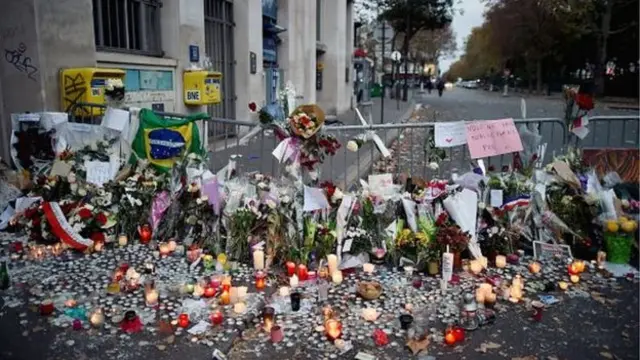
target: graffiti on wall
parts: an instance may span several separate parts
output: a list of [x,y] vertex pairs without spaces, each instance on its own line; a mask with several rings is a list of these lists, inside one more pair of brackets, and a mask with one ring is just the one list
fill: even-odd
[[13,49],[5,49],[5,60],[12,65],[13,65],[16,70],[27,75],[28,78],[34,81],[38,81],[35,76],[38,72],[38,68],[33,64],[32,58],[27,55],[27,47],[24,43],[20,43],[17,48]]
[[84,77],[79,73],[74,76],[64,75],[63,83],[64,87],[64,102],[66,105],[64,111],[68,112],[73,105],[79,102],[87,91],[86,83]]

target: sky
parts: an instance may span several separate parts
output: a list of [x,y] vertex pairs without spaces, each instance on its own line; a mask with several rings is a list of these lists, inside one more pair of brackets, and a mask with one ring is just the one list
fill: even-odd
[[461,0],[461,3],[457,6],[465,11],[462,15],[458,14],[454,17],[452,24],[453,29],[456,34],[458,51],[455,57],[445,59],[441,59],[439,65],[443,74],[449,69],[450,65],[458,59],[463,53],[464,45],[467,37],[470,35],[472,28],[479,26],[483,23],[483,18],[484,6],[480,0]]

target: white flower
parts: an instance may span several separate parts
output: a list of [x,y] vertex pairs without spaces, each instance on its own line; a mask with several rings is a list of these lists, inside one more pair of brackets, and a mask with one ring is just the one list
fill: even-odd
[[256,181],[262,181],[264,179],[264,175],[260,173],[256,173],[254,177]]
[[79,188],[78,191],[78,195],[83,197],[87,195],[87,192],[85,188]]
[[347,146],[346,146],[348,150],[354,152],[358,151],[359,147],[356,141],[352,140],[350,140],[349,142],[348,140]]
[[285,195],[280,198],[281,203],[287,204],[290,203],[291,199],[288,195]]
[[209,199],[209,197],[205,195],[203,196],[200,197],[200,198],[203,202],[207,202]]
[[191,160],[195,160],[197,156],[195,153],[189,153],[187,157],[187,158]]
[[439,169],[439,166],[437,162],[432,162],[429,164],[429,168],[434,171]]
[[138,199],[135,199],[135,202],[136,206],[142,206],[142,201]]
[[268,185],[264,182],[259,182],[257,185],[258,188],[262,190],[267,189],[268,187]]
[[491,226],[490,233],[493,234],[497,234],[499,230],[497,226],[493,226],[492,228]]
[[76,183],[71,183],[70,185],[70,189],[72,193],[76,193],[78,190],[78,184]]
[[277,205],[275,201],[272,199],[267,199],[265,202],[267,206],[271,209],[275,209]]
[[203,202],[201,198],[197,198],[199,199],[196,199],[196,203],[197,205],[201,205]]
[[95,143],[91,143],[90,146],[89,145],[91,151],[96,151],[98,150],[98,146],[97,143],[93,142]]
[[94,206],[90,205],[91,204],[87,204],[83,207],[91,211],[93,211],[95,209]]
[[332,196],[332,199],[330,199],[334,202],[336,202],[342,199],[344,195],[342,191],[338,188],[335,188],[335,190]]
[[486,204],[483,202],[478,202],[478,208],[481,209],[481,210],[486,208]]
[[67,181],[71,184],[72,184],[76,183],[77,179],[77,177],[75,173],[74,172],[70,172],[67,177]]
[[84,223],[80,222],[76,223],[75,223],[72,228],[75,232],[79,232],[83,230],[84,228]]
[[621,206],[624,208],[628,208],[630,206],[630,202],[626,199],[622,199],[624,200],[621,200]]
[[318,179],[318,172],[314,170],[315,171],[309,171],[309,177],[314,181]]

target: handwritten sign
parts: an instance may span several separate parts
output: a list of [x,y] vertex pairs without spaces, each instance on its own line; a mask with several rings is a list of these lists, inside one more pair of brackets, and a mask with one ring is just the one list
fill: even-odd
[[463,145],[467,143],[466,129],[465,122],[461,121],[451,122],[435,123],[435,129],[434,134],[435,146],[442,148],[458,146]]
[[534,241],[533,243],[534,257],[537,259],[548,259],[553,258],[557,256],[565,258],[572,258],[571,248],[567,245],[557,244],[552,244],[544,243],[540,241]]
[[393,193],[393,178],[392,174],[388,173],[382,174],[374,174],[368,176],[368,187],[370,192],[380,196],[384,196]]
[[111,163],[107,162],[95,161],[85,161],[86,175],[86,181],[100,187],[105,183],[111,180],[113,174],[112,170]]
[[512,119],[503,119],[499,120],[493,120],[475,121],[466,123],[466,136],[470,153],[473,159],[481,158],[522,151],[523,147],[520,137]]

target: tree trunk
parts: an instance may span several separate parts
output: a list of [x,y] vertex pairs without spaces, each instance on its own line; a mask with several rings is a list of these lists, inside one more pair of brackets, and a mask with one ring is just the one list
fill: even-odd
[[597,44],[596,53],[596,60],[594,78],[595,90],[596,94],[600,96],[604,95],[605,85],[605,76],[607,55],[608,39],[610,30],[613,7],[615,0],[608,0],[605,5],[605,9],[602,15],[602,19],[600,28],[600,32],[597,37],[596,46]]
[[536,90],[537,94],[542,94],[542,62],[539,58],[536,61]]

